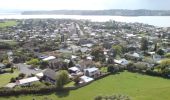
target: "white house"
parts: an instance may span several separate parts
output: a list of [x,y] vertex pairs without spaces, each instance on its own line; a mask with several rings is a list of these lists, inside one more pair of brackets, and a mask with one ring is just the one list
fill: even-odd
[[84,69],[84,74],[87,76],[96,78],[94,77],[96,77],[101,74],[100,73],[100,72],[98,68],[92,67],[94,68],[90,68]]
[[127,65],[129,63],[126,59],[122,59],[118,60],[115,59],[114,62],[121,65]]
[[78,83],[87,83],[93,81],[95,79],[85,76],[81,76],[80,78],[80,82]]
[[75,73],[80,72],[79,68],[75,67],[72,67],[68,69],[70,73]]
[[33,82],[39,81],[40,80],[36,77],[31,77],[29,78],[23,79],[16,81],[16,84],[21,86],[25,86],[29,85]]
[[47,61],[55,59],[57,57],[51,56],[48,57],[43,59],[43,61]]

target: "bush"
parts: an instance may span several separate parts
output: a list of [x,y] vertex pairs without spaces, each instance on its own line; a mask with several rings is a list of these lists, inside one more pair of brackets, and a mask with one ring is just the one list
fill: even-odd
[[11,68],[11,73],[15,72],[14,71],[14,68],[12,66]]
[[24,78],[26,75],[24,73],[20,73],[18,77],[20,78]]
[[10,82],[14,83],[15,81],[16,83],[16,79],[12,77],[10,80]]
[[49,82],[45,82],[43,83],[47,86],[53,85]]
[[165,52],[161,49],[160,48],[157,52],[157,54],[162,55],[164,55]]
[[127,70],[130,71],[134,72],[136,68],[135,67],[134,63],[131,62],[127,64]]
[[168,53],[164,56],[167,58],[170,58],[170,53]]
[[[110,64],[109,66],[108,64],[108,68],[107,71],[110,72],[115,73],[120,71],[120,67],[117,65]],[[122,72],[122,69],[121,70]]]
[[40,63],[41,62],[37,59],[32,59],[26,63],[29,65],[39,65]]
[[117,95],[107,96],[97,96],[93,99],[96,100],[131,100],[128,96],[120,94],[115,94]]

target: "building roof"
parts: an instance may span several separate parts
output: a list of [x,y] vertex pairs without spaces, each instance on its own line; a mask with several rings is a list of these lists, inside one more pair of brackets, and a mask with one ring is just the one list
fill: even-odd
[[79,78],[85,82],[89,82],[94,80],[94,79],[86,76],[82,76]]
[[0,63],[0,67],[4,67],[5,65],[2,63]]
[[47,68],[49,69],[47,69],[43,72],[44,76],[46,76],[54,80],[56,79],[55,75],[56,77],[56,72],[51,69]]
[[89,72],[93,72],[98,70],[99,69],[94,67],[92,68],[88,68],[84,70],[87,70]]
[[76,67],[72,67],[70,68],[69,69],[69,70],[74,71],[78,71],[80,70]]
[[43,59],[43,61],[47,61],[55,59],[57,57],[51,56],[48,57]]
[[133,53],[132,56],[136,57],[140,57],[141,56],[137,53]]
[[38,81],[40,80],[36,77],[32,77],[28,78],[19,80],[17,84],[21,85],[24,84],[34,82]]
[[44,75],[42,72],[41,73],[37,73],[36,76],[39,77],[43,77]]

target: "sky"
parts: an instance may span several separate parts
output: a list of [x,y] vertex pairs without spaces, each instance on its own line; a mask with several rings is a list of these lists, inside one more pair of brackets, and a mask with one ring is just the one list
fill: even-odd
[[112,9],[143,9],[160,10],[170,10],[170,5],[169,7],[170,1],[170,0],[0,0],[0,11],[20,10],[95,10]]

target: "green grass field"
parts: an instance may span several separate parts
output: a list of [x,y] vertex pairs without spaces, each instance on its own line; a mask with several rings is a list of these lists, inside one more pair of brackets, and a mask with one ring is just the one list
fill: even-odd
[[[0,87],[2,87],[8,84],[11,78],[14,77],[14,78],[18,76],[19,75],[19,71],[15,70],[14,73],[10,73],[0,74]],[[0,100],[1,100],[1,99],[0,98]]]
[[3,28],[9,26],[13,26],[17,25],[17,22],[15,21],[7,21],[5,22],[0,22],[0,28]]
[[[93,100],[94,97],[98,95],[107,95],[118,94],[122,94],[130,96],[132,100],[170,100],[170,80],[165,79],[157,77],[148,76],[135,73],[123,72],[124,73],[113,75],[111,75],[99,80],[92,83],[87,86],[81,88],[76,90],[74,90],[67,92],[54,93],[45,95],[24,95],[12,97],[0,98],[0,100],[7,100],[5,99],[14,100],[33,100],[31,99],[35,98],[35,100]],[[45,99],[47,97],[50,99]]]
[[3,42],[1,43],[6,43],[10,45],[15,45],[19,42],[12,40],[1,40],[0,38],[0,43]]

